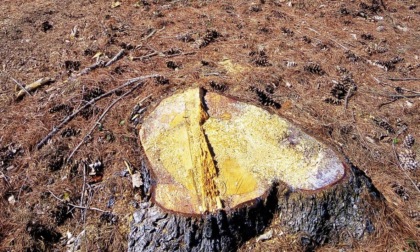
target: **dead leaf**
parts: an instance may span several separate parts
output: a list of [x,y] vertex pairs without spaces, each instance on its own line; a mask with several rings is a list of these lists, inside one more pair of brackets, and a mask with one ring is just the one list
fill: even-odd
[[15,197],[13,196],[15,195],[12,195],[8,197],[8,200],[9,204],[14,205],[15,205],[16,201]]

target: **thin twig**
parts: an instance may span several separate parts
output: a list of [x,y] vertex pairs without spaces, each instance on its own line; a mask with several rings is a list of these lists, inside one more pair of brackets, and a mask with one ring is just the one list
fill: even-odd
[[381,94],[379,93],[380,96],[388,97],[393,98],[413,98],[420,97],[420,93],[418,94],[405,95],[401,94],[393,94],[389,95],[385,94]]
[[94,124],[86,135],[82,139],[79,143],[73,150],[67,159],[67,161],[70,161],[73,156],[85,141],[92,133],[93,131],[100,123],[112,107],[123,98],[132,92],[144,83],[142,82],[140,82],[136,85],[130,90],[120,96],[112,102],[109,105],[103,112],[98,119]]
[[19,201],[21,193],[23,189],[23,187],[25,184],[28,178],[28,176],[26,176],[25,179],[22,184],[20,188],[18,193],[17,200]]
[[193,55],[197,53],[194,51],[191,52],[179,53],[178,54],[166,55],[162,57],[169,58],[180,56]]
[[155,56],[159,56],[165,58],[171,58],[179,56],[193,55],[197,53],[195,51],[182,53],[175,54],[169,55],[165,55],[164,53],[157,51],[155,51],[151,53],[143,56],[137,57],[131,57],[131,60],[135,61],[138,60],[144,60]]
[[371,75],[371,76],[377,83],[381,85],[385,85],[393,88],[396,89],[398,88],[404,91],[405,91],[416,94],[420,94],[420,92],[419,91],[415,91],[408,89],[400,87],[395,86],[388,83],[382,81],[375,77]]
[[126,50],[122,49],[111,59],[108,61],[99,60],[93,64],[85,68],[77,74],[74,76],[77,77],[88,74],[90,72],[100,67],[107,67],[119,60],[125,53],[125,51]]
[[355,88],[356,87],[352,86],[348,89],[346,96],[345,97],[344,106],[346,110],[348,106],[348,100],[353,94],[353,92]]
[[[329,37],[326,38],[332,41],[343,48],[344,50],[349,51],[349,49],[335,40]],[[316,30],[314,29],[313,28],[308,27],[306,28],[316,33],[321,36],[326,36],[321,34]]]
[[151,32],[145,37],[141,40],[144,41],[148,39],[153,36],[156,32],[161,31],[165,29],[165,27],[160,28],[162,29],[157,30],[155,29]]
[[359,126],[358,128],[357,123],[354,110],[352,110],[352,116],[353,122],[357,132],[359,135],[361,144],[364,148],[369,149],[367,146],[369,145],[365,142],[365,137],[364,137],[359,129]]
[[98,208],[92,207],[87,207],[76,205],[70,203],[65,200],[62,199],[55,195],[52,191],[48,190],[49,193],[56,199],[61,202],[66,203],[66,204],[75,208],[89,210],[91,210],[105,213],[109,213],[111,211],[106,211]]
[[154,56],[158,55],[159,52],[155,51],[155,52],[142,56],[138,57],[131,57],[131,60],[135,61],[136,60],[142,60],[147,59]]
[[17,85],[29,95],[32,96],[32,94],[23,86],[25,85],[23,85],[15,79],[12,77],[10,77]]
[[106,63],[106,62],[102,60],[98,60],[97,62],[89,66],[81,71],[81,72],[76,75],[76,77],[81,76],[87,74],[93,70],[100,67],[104,66]]
[[[85,189],[86,181],[86,163],[83,162],[83,183],[80,202],[83,206],[84,200]],[[85,211],[81,214],[81,218],[83,222],[84,221],[86,216],[85,215],[86,211]]]
[[160,76],[156,74],[153,74],[151,75],[142,76],[131,79],[122,85],[107,92],[97,97],[92,99],[88,102],[62,120],[60,124],[57,126],[53,127],[53,128],[37,145],[37,149],[39,149],[44,145],[46,144],[48,140],[52,137],[65,125],[70,121],[79,113],[84,109],[93,104],[99,100],[110,95],[119,90],[135,83],[139,81],[142,81],[148,78],[154,78]]
[[420,79],[420,78],[388,78],[388,80],[395,81],[419,81]]
[[105,67],[107,67],[114,63],[123,57],[125,53],[125,50],[123,49],[121,49],[114,57],[105,64]]
[[7,183],[10,188],[11,186],[11,185],[8,179],[7,180],[7,176],[1,171],[0,170],[1,177],[0,178],[3,178],[6,183]]
[[390,104],[402,98],[413,98],[420,97],[420,94],[404,95],[392,94],[390,95],[378,93],[376,94],[384,97],[388,97],[392,99],[393,100],[387,101],[389,102],[381,103],[379,106],[380,109],[382,106]]
[[395,98],[387,102],[382,103],[377,107],[380,108],[384,106],[392,103],[398,100],[399,100],[399,98]]

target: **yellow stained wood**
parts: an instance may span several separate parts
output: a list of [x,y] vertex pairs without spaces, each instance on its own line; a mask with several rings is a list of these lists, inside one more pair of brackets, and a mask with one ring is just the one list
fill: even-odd
[[285,182],[295,189],[316,190],[335,182],[344,175],[344,168],[340,160],[334,152],[322,143],[297,128],[289,122],[258,107],[233,100],[215,93],[204,93],[196,87],[163,100],[145,120],[140,132],[140,139],[150,163],[157,182],[154,195],[155,201],[163,207],[170,210],[187,213],[201,213],[222,208],[232,208],[261,196],[268,190],[274,181],[280,180]]

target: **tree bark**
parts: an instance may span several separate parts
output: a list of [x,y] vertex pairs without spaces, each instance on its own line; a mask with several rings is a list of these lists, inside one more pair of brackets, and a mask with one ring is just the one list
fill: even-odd
[[[375,216],[384,205],[383,197],[374,186],[369,178],[358,168],[348,163],[349,168],[345,178],[338,183],[319,191],[294,191],[284,183],[274,183],[265,198],[256,199],[253,203],[229,211],[225,210],[220,210],[214,213],[191,216],[165,211],[151,201],[150,197],[140,204],[138,209],[134,214],[134,219],[130,225],[129,244],[129,251],[236,251],[241,244],[263,232],[266,227],[276,220],[291,233],[301,233],[300,240],[303,249],[310,250],[325,243],[336,244],[354,239],[359,239],[375,231]],[[153,182],[145,162],[142,169],[145,184],[143,189],[149,194]]]
[[364,173],[342,158],[326,145],[305,133],[289,122],[260,108],[227,97],[197,89],[191,89],[164,99],[144,120],[140,133],[140,140],[144,153],[142,163],[143,192],[145,199],[134,214],[134,220],[131,226],[129,241],[129,251],[233,251],[246,241],[264,231],[270,224],[279,225],[294,233],[300,233],[300,241],[303,247],[309,250],[327,242],[335,243],[361,237],[375,230],[374,217],[384,199]]

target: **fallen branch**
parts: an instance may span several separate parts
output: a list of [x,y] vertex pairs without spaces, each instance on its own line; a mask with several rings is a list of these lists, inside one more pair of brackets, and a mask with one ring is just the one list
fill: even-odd
[[380,109],[382,106],[390,104],[402,98],[413,98],[420,97],[420,94],[405,95],[393,94],[389,95],[377,93],[379,94],[376,94],[384,97],[388,97],[392,99],[393,100],[387,101],[389,102],[381,103],[379,106]]
[[194,51],[191,52],[179,53],[178,54],[166,55],[162,57],[169,58],[180,56],[193,55],[197,53]]
[[87,74],[93,70],[97,68],[102,67],[107,63],[101,60],[98,60],[97,62],[91,65],[86,68],[84,68],[81,72],[76,75],[76,77],[81,76]]
[[42,78],[26,86],[25,89],[19,91],[17,95],[16,94],[16,99],[18,99],[22,98],[25,94],[30,92],[31,91],[35,90],[44,85],[50,83],[54,81],[52,78],[46,77],[44,78]]
[[99,60],[93,64],[85,68],[77,74],[76,73],[75,77],[79,77],[80,76],[85,75],[94,70],[101,67],[107,67],[114,63],[123,57],[125,53],[125,51],[126,50],[122,49],[111,59],[108,61]]
[[354,94],[355,86],[351,86],[348,90],[346,95],[345,97],[344,106],[346,110],[348,106],[348,101],[350,97]]
[[76,205],[70,203],[65,200],[62,199],[55,195],[52,191],[48,190],[48,191],[53,197],[59,201],[64,203],[75,208],[87,210],[91,210],[105,213],[109,213],[111,211],[106,211],[98,208],[92,207],[87,207]]
[[382,103],[377,107],[380,108],[384,106],[392,103],[398,100],[399,100],[399,98],[395,98],[387,102]]
[[148,34],[147,36],[142,39],[142,41],[144,41],[148,39],[153,36],[156,32],[161,31],[165,29],[165,27],[160,28],[162,29],[157,30],[155,29]]
[[108,105],[108,106],[104,111],[99,117],[97,121],[94,124],[89,131],[85,136],[73,150],[67,159],[67,161],[70,161],[73,156],[85,141],[92,133],[93,131],[100,123],[104,118],[105,116],[113,106],[123,98],[134,91],[136,89],[144,83],[142,82],[140,82],[128,91],[120,96]]
[[112,94],[116,91],[131,85],[139,81],[142,81],[149,78],[154,78],[160,76],[156,74],[153,74],[151,75],[142,76],[131,79],[122,85],[107,92],[97,97],[92,99],[88,102],[62,120],[62,122],[57,126],[53,127],[53,128],[37,145],[37,149],[39,149],[44,145],[46,144],[48,140],[52,137],[65,125],[84,109],[93,104],[99,100]]
[[378,94],[385,97],[389,97],[394,99],[397,98],[397,99],[404,98],[413,98],[420,97],[420,93],[416,94],[407,95],[399,94],[393,94],[389,95],[385,94]]
[[420,79],[420,78],[388,78],[388,80],[395,81],[419,81]]
[[132,61],[141,60],[147,59],[154,56],[158,55],[159,52],[155,51],[155,52],[142,56],[138,57],[130,57],[130,58]]
[[112,59],[107,62],[106,61],[105,67],[107,67],[114,63],[123,57],[125,53],[125,50],[123,49],[121,49]]
[[163,52],[155,51],[151,53],[143,56],[137,57],[132,57],[130,58],[132,61],[143,60],[156,56],[159,56],[165,58],[171,58],[179,56],[193,55],[197,53],[195,52],[188,52],[175,54],[169,55],[164,54]]
[[395,86],[382,81],[375,77],[371,75],[371,76],[377,83],[381,85],[385,85],[393,88],[396,89],[398,88],[404,91],[405,91],[416,94],[420,94],[420,92],[411,90],[409,89],[404,88]]

